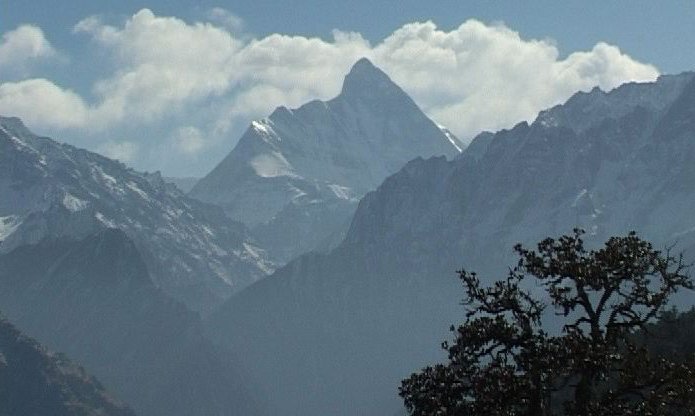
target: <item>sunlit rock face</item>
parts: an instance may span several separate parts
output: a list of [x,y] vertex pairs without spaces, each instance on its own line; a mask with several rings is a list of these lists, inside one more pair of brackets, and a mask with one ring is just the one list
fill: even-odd
[[389,175],[394,173],[408,161],[418,156],[427,157],[438,155],[454,156],[461,150],[458,140],[429,119],[406,94],[384,73],[365,59],[356,63],[346,77],[340,95],[329,101],[312,101],[297,109],[279,107],[267,118],[253,122],[232,151],[215,169],[197,183],[189,195],[224,207],[230,216],[252,227],[262,244],[283,262],[312,249],[330,247],[341,240],[360,197],[374,189]]

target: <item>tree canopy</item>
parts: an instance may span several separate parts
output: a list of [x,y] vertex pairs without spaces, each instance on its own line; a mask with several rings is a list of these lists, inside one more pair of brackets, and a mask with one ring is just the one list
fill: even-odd
[[[598,250],[585,249],[582,230],[574,230],[573,234],[542,240],[534,251],[517,244],[514,249],[520,259],[504,279],[484,287],[476,273],[462,270],[458,272],[464,288],[465,321],[457,327],[451,326],[455,340],[441,344],[448,353],[448,363],[425,368],[402,382],[399,392],[410,414],[417,416],[448,415],[534,415],[666,415],[695,414],[695,359],[677,360],[651,354],[634,334],[649,327],[664,311],[672,294],[683,288],[693,289],[693,284],[682,255],[673,256],[670,249],[660,252],[633,232],[621,237],[612,237]],[[562,321],[560,330],[550,331],[545,321],[554,314]]]

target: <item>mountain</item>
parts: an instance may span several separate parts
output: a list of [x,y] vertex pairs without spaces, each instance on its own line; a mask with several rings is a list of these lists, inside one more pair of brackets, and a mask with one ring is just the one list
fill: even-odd
[[204,336],[199,317],[177,301],[172,300],[154,285],[135,243],[120,229],[105,229],[78,241],[61,237],[55,240],[45,239],[33,245],[22,246],[0,256],[0,307],[12,322],[53,350],[64,352],[94,373],[117,396],[125,400],[141,415],[183,416],[199,414],[208,416],[259,415],[261,411],[252,381],[239,368],[232,353],[213,346]]
[[245,227],[228,219],[220,209],[188,198],[173,185],[166,184],[158,173],[149,174],[136,172],[119,163],[96,154],[32,134],[19,119],[0,117],[0,198],[0,252],[8,252],[17,247],[38,242],[45,238],[82,238],[105,228],[120,228],[133,240],[144,257],[153,281],[167,293],[183,301],[194,310],[205,312],[235,291],[265,276],[272,268],[261,250],[253,244]]
[[352,68],[345,78],[341,93],[330,101],[312,101],[296,109],[278,108],[266,119],[254,121],[228,156],[193,188],[190,195],[201,200],[222,206],[230,216],[252,227],[262,245],[270,251],[281,261],[286,261],[298,254],[341,240],[360,197],[374,189],[389,175],[417,156],[456,155],[460,150],[457,139],[431,121],[403,91],[383,72],[366,59],[361,59]]
[[182,191],[185,193],[189,192],[199,180],[201,178],[193,177],[165,177],[164,180],[165,182],[174,184]]
[[4,416],[135,416],[132,411],[109,395],[98,381],[86,373],[84,369],[73,363],[62,355],[49,352],[34,340],[24,335],[4,318],[0,317],[0,413]]
[[[459,304],[463,292],[454,272],[462,268],[477,271],[485,279],[501,279],[515,262],[512,246],[519,242],[530,245],[546,237],[569,233],[575,225],[587,230],[588,245],[634,229],[658,246],[677,242],[689,258],[695,259],[695,164],[695,80],[690,72],[674,76],[662,76],[656,83],[626,84],[608,93],[598,90],[577,94],[564,104],[541,113],[534,123],[521,123],[509,130],[480,134],[460,156],[451,161],[441,157],[414,159],[361,200],[343,242],[329,253],[304,255],[231,298],[207,320],[208,332],[246,358],[245,362],[288,415],[374,415],[395,413],[400,404],[396,391],[401,380],[420,367],[444,359],[438,342],[453,338],[447,331],[450,324],[464,320],[464,310]],[[692,303],[692,293],[680,299]]]

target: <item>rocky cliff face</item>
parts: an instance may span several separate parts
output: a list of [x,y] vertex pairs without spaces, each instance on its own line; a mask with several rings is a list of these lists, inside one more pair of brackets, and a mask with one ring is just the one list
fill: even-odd
[[324,245],[325,240],[340,241],[359,198],[367,192],[374,189],[389,175],[401,168],[407,161],[419,156],[427,157],[437,155],[455,156],[459,151],[458,142],[451,134],[434,124],[400,88],[391,81],[387,75],[363,58],[357,62],[346,77],[340,95],[327,102],[313,101],[297,109],[278,108],[268,118],[253,122],[231,153],[209,174],[198,182],[190,194],[201,200],[221,205],[230,216],[250,226],[269,249],[284,262],[293,256]]

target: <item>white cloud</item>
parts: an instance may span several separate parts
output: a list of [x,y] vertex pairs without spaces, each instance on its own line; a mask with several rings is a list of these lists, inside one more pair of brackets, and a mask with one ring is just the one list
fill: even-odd
[[189,155],[195,154],[202,150],[205,145],[205,140],[200,129],[192,126],[185,126],[177,129],[173,139],[174,147],[181,153]]
[[112,53],[119,67],[112,76],[103,79],[95,85],[94,91],[100,101],[94,111],[94,123],[105,127],[125,119],[150,122],[175,111],[183,109],[184,105],[194,103],[198,100],[224,93],[235,78],[233,61],[235,54],[242,45],[228,31],[208,23],[188,24],[181,20],[171,17],[157,17],[149,9],[143,9],[130,18],[122,28],[102,24],[98,18],[92,17],[79,22],[75,27],[76,32],[89,34],[101,46]]
[[360,34],[334,31],[332,43],[321,39],[275,34],[248,43],[237,54],[237,63],[239,91],[235,94],[231,110],[233,114],[256,115],[267,113],[277,106],[282,105],[293,107],[312,99],[328,99],[338,93],[344,76],[352,65],[361,57],[371,54],[371,46]]
[[[101,140],[132,136],[133,125],[151,133],[141,142],[142,152],[129,152],[136,160],[173,143],[179,154],[162,160],[172,166],[187,164],[194,153],[201,164],[206,162],[205,152],[227,152],[235,137],[229,137],[252,119],[265,116],[280,104],[293,108],[311,99],[328,99],[338,94],[344,76],[355,61],[365,55],[385,71],[414,98],[427,114],[462,138],[470,137],[480,131],[508,127],[519,121],[533,119],[538,111],[563,101],[578,90],[586,90],[598,85],[607,90],[627,81],[653,80],[658,74],[657,68],[639,62],[609,44],[599,43],[592,49],[561,57],[553,41],[526,39],[502,24],[489,25],[470,19],[452,31],[441,30],[432,22],[406,24],[373,46],[358,33],[335,31],[331,40],[276,34],[257,39],[239,32],[244,23],[224,9],[211,9],[207,16],[208,22],[189,23],[177,18],[156,16],[151,10],[143,9],[119,25],[106,24],[98,17],[85,18],[74,27],[74,32],[89,36],[114,63],[114,71],[97,77],[90,102],[45,80],[28,80],[20,83],[0,85],[0,112],[16,114],[44,125],[61,128],[82,126]],[[143,166],[150,170],[169,166]],[[118,132],[127,128],[129,133]]]
[[[101,46],[111,50],[121,65],[118,71],[96,84],[95,91],[100,100],[93,113],[96,125],[108,126],[125,118],[149,122],[185,109],[211,97],[221,97],[224,107],[217,124],[224,125],[236,118],[245,120],[265,115],[278,105],[295,106],[314,98],[326,99],[338,93],[344,74],[357,59],[368,55],[414,97],[426,112],[460,136],[469,137],[481,130],[494,130],[533,118],[539,110],[566,100],[573,92],[595,86],[610,89],[625,81],[654,79],[658,73],[655,67],[637,62],[613,46],[600,42],[591,51],[573,53],[562,60],[552,40],[524,40],[518,33],[501,24],[489,25],[470,19],[452,31],[439,30],[432,22],[406,24],[374,47],[358,34],[335,31],[333,40],[274,34],[260,39],[242,40],[223,28],[207,23],[189,24],[177,18],[156,16],[146,8],[134,15],[121,27],[106,25],[95,18],[85,19],[75,27],[76,31],[90,34]],[[219,20],[235,16],[224,9],[213,9],[209,12]]]
[[0,114],[18,116],[22,118],[29,126],[44,129],[59,129],[83,127],[87,121],[88,110],[80,96],[69,90],[62,89],[46,79],[29,79],[14,83],[10,82],[0,84]]
[[516,32],[502,25],[487,25],[474,20],[469,20],[450,32],[440,30],[431,22],[408,24],[396,31],[373,50],[377,63],[389,73],[394,80],[405,88],[429,115],[461,137],[469,137],[482,130],[495,130],[510,126],[522,120],[532,120],[540,110],[564,101],[578,90],[588,90],[595,86],[609,90],[627,81],[641,81],[654,80],[659,74],[655,67],[637,62],[613,46],[600,42],[591,51],[574,53],[562,60],[554,43],[547,40],[525,40]]
[[120,161],[126,163],[133,161],[137,155],[140,147],[136,142],[124,140],[120,141],[109,140],[98,146],[98,151],[102,154],[110,158],[119,160]]
[[36,60],[56,56],[57,53],[45,37],[43,31],[38,27],[31,25],[22,25],[17,28],[3,34],[0,40],[0,68],[7,70],[20,71],[25,69],[27,65]]

